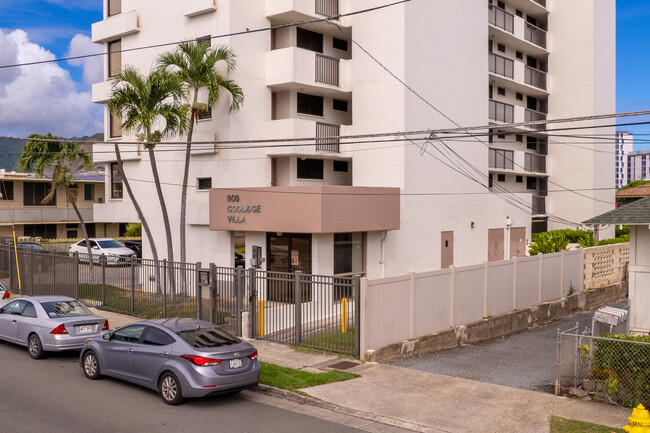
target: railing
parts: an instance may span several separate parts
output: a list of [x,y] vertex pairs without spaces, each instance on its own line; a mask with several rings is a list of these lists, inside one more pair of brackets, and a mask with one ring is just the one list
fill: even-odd
[[[340,136],[340,126],[338,125],[329,124],[317,122],[316,125],[316,137],[336,137]],[[336,138],[330,138],[326,139],[316,139],[316,150],[325,151],[335,152],[339,152],[340,139]]]
[[525,153],[524,166],[525,170],[528,171],[538,173],[546,173],[546,160],[545,156],[541,155],[533,154],[529,153]]
[[489,53],[489,71],[494,73],[500,75],[504,76],[508,78],[514,78],[514,61],[511,59],[492,53]]
[[509,32],[514,33],[514,16],[503,9],[500,8],[493,5],[489,4],[489,14],[488,12],[489,23],[495,26],[503,29]]
[[315,7],[315,13],[319,15],[330,17],[334,17],[339,15],[339,0],[316,0]]
[[544,7],[546,7],[546,0],[532,0],[535,2]]
[[326,56],[320,54],[316,54],[315,59],[316,63],[315,72],[315,81],[336,86],[339,86],[339,66],[340,62],[339,59]]
[[[529,109],[525,109],[525,122],[529,122],[544,121],[547,119],[547,114],[545,113]],[[534,125],[529,125],[530,128],[540,130],[546,130],[546,123]]]
[[507,169],[512,170],[514,166],[514,151],[505,150],[499,149],[489,149],[489,168],[503,169]]
[[534,196],[532,198],[532,215],[541,215],[546,214],[546,197]]
[[524,35],[525,39],[532,43],[546,49],[546,31],[530,23],[526,23]]
[[546,82],[546,78],[547,74],[544,72],[537,69],[532,68],[528,66],[525,66],[525,83],[533,86],[538,88],[546,90],[547,86]]
[[[78,217],[72,208],[63,209],[52,207],[48,208],[42,207],[38,207],[33,209],[28,208],[0,210],[0,223],[7,223],[11,221],[18,223],[28,223],[67,222],[74,223],[78,222]],[[78,208],[85,221],[93,221],[93,208]]]
[[514,105],[508,104],[493,100],[489,100],[489,119],[492,120],[508,123],[512,123],[514,118]]

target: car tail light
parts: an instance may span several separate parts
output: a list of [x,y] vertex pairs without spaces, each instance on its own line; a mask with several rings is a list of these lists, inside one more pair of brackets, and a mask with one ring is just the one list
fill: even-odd
[[257,359],[258,355],[258,354],[257,350],[254,350],[254,352],[247,356],[252,360],[253,360]]
[[108,320],[105,320],[104,326],[103,326],[102,330],[109,330],[109,324]]
[[68,334],[68,332],[66,329],[64,324],[61,324],[51,331],[51,334],[59,335],[62,334]]
[[181,355],[181,358],[183,358],[189,361],[198,366],[212,366],[217,365],[221,363],[221,360],[217,359],[213,359],[199,356],[189,355]]
[[3,295],[2,299],[8,299],[10,296],[10,292],[6,291],[5,291]]

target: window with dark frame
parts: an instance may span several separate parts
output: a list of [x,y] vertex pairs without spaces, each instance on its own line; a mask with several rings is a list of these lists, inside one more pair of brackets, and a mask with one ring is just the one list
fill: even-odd
[[517,175],[516,178],[516,183],[523,183],[523,176],[519,175]]
[[537,139],[534,137],[527,136],[527,149],[532,150],[537,150]]
[[516,141],[519,142],[523,142],[523,136],[519,134],[516,134]]
[[307,159],[297,158],[297,178],[299,179],[324,180],[324,161],[321,159]]
[[333,110],[345,112],[348,112],[348,101],[336,99],[333,99]]
[[536,190],[537,188],[537,178],[535,177],[527,177],[527,189],[530,190]]
[[502,87],[498,87],[497,90],[497,94],[501,96],[505,96],[506,94],[506,89]]
[[333,171],[336,172],[344,172],[348,173],[349,167],[348,161],[334,160],[333,161]]
[[108,78],[112,78],[120,73],[122,68],[121,61],[121,39],[119,39],[108,43],[108,72],[109,74]]
[[14,200],[14,181],[0,180],[0,200]]
[[300,114],[304,114],[317,116],[322,117],[324,112],[323,106],[324,102],[324,98],[320,96],[313,95],[302,93],[297,93],[297,112]]
[[315,32],[298,27],[297,30],[297,47],[320,53],[323,53],[323,34]]
[[519,93],[518,91],[516,94],[516,99],[520,101],[523,101],[523,94]]
[[497,181],[500,182],[505,182],[506,178],[505,179],[505,174],[498,174],[497,177]]
[[24,206],[56,206],[57,202],[56,197],[56,190],[50,202],[46,203],[42,203],[43,199],[49,194],[51,184],[42,182],[23,182],[23,202]]
[[490,173],[488,177],[488,187],[491,188],[493,187],[493,174]]
[[333,37],[333,48],[343,51],[347,52],[348,50],[348,42],[345,40]]
[[116,199],[123,199],[123,184],[122,179],[117,168],[117,163],[111,163],[111,173],[110,171],[111,179],[111,198]]
[[57,228],[56,224],[25,224],[23,227],[23,232],[24,236],[35,237],[39,237],[45,239],[57,239]]
[[502,44],[498,43],[497,46],[497,50],[503,53],[507,52],[506,51],[506,48],[504,44]]
[[506,134],[501,132],[500,131],[497,135],[498,138],[500,139],[504,139],[506,138]]
[[93,184],[84,184],[84,200],[89,201],[94,201],[95,197],[95,185]]
[[197,189],[200,190],[208,190],[212,188],[212,178],[210,177],[207,177],[203,178],[197,178]]
[[519,51],[516,51],[516,58],[518,59],[522,59],[523,61],[523,53]]

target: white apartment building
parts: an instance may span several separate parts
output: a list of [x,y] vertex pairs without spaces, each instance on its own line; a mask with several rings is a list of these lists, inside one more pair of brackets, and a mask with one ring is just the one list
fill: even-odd
[[627,156],[627,167],[628,183],[637,180],[646,180],[650,179],[650,150],[644,150],[640,151],[636,151],[630,152]]
[[[93,25],[93,40],[106,46],[105,81],[93,86],[93,101],[105,104],[110,95],[110,77],[127,63],[147,74],[164,48],[119,52],[160,43],[247,32],[211,40],[212,45],[227,44],[239,56],[233,78],[246,95],[242,109],[229,115],[226,99],[195,127],[194,141],[218,141],[324,137],[387,133],[394,135],[375,139],[288,141],[281,146],[197,145],[192,150],[187,231],[189,260],[232,267],[235,234],[244,232],[247,260],[259,252],[263,269],[333,275],[360,273],[376,278],[523,256],[532,231],[571,226],[614,207],[614,166],[604,153],[594,152],[593,144],[557,142],[546,137],[544,124],[509,128],[508,123],[615,112],[615,0],[511,0],[491,3],[484,0],[435,1],[419,0],[348,16],[337,16],[385,5],[383,0],[105,0],[105,19]],[[113,141],[134,141],[105,113],[106,143],[97,145],[95,155],[106,163],[107,182],[106,203],[95,206],[95,216],[110,221],[137,217],[114,171]],[[165,239],[147,154],[141,146],[122,144],[125,170],[154,230],[158,252],[165,252]],[[172,223],[176,252],[184,148],[164,143],[157,146],[157,159]],[[458,125],[491,127],[468,134],[413,135],[405,139],[402,132],[453,128]],[[291,25],[333,16],[329,21]],[[565,189],[589,190],[577,195]],[[578,126],[598,126],[594,120]],[[282,25],[274,30],[252,31]]]
[[630,155],[633,151],[633,134],[623,131],[616,131],[615,150],[615,156],[616,188],[618,189],[626,185],[631,181],[634,180],[631,174],[635,171],[629,169],[628,160]]

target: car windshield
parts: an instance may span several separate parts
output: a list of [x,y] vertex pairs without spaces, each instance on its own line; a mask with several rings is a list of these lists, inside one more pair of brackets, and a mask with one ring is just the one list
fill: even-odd
[[45,302],[41,303],[50,318],[68,317],[72,317],[94,315],[91,311],[79,302],[74,300],[67,301],[66,299],[62,301]]
[[182,339],[195,348],[203,348],[216,347],[240,343],[242,341],[235,336],[220,328],[215,327],[213,328],[202,328],[180,331],[177,333]]
[[97,241],[101,248],[122,248],[123,246],[122,244],[114,240],[103,240],[101,241]]

